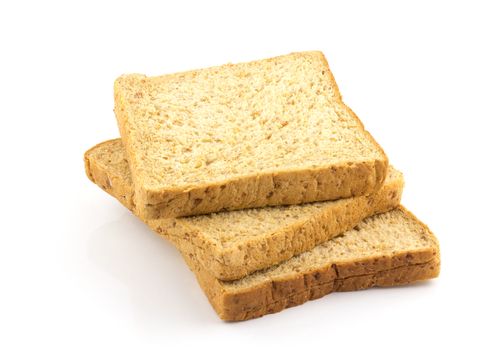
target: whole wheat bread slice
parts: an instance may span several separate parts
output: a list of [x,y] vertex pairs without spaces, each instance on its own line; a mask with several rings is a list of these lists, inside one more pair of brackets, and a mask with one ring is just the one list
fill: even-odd
[[[181,218],[151,219],[146,221],[152,229],[175,240],[182,250],[192,250],[200,264],[215,277],[222,280],[232,280],[243,277],[253,272],[284,261],[321,243],[353,227],[366,217],[393,209],[399,204],[403,186],[403,177],[399,172],[391,168],[383,186],[374,194],[339,200],[291,206],[279,206],[235,211]],[[137,214],[134,198],[133,184],[121,140],[111,140],[93,147],[85,153],[86,170],[90,179],[119,200]]]
[[135,189],[136,210],[146,219],[184,216],[229,210],[339,199],[372,193],[381,186],[386,175],[388,163],[387,157],[353,112],[343,104],[335,82],[323,54],[319,52],[303,52],[248,63],[232,64],[151,78],[137,74],[120,76],[115,82],[115,112],[126,152]]

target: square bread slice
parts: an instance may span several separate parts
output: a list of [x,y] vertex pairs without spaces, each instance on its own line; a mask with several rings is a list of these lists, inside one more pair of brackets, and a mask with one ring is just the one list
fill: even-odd
[[114,84],[115,112],[135,187],[136,210],[146,219],[185,216],[231,210],[289,204],[297,204],[357,196],[372,193],[381,186],[386,175],[388,163],[387,157],[353,112],[343,104],[337,87],[326,60],[321,52],[302,52],[263,60],[239,64],[233,64],[156,77],[133,74],[119,77]]
[[[366,217],[393,209],[399,204],[403,187],[403,175],[391,167],[384,184],[377,192],[369,195],[337,200],[298,205],[268,207],[256,209],[248,209],[181,218],[149,219],[145,220],[152,229],[177,241],[178,246],[192,246],[194,254],[201,265],[215,277],[221,280],[232,280],[241,278],[253,272],[284,261],[321,243],[353,227]],[[119,200],[139,216],[135,202],[132,178],[120,139],[104,142],[90,149],[85,155],[86,171],[90,179]]]

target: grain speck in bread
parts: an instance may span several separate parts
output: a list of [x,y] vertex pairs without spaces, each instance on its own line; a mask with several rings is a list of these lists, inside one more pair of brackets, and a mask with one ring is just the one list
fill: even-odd
[[[248,209],[181,218],[150,219],[146,221],[153,230],[168,237],[180,247],[189,246],[194,248],[182,248],[192,252],[201,265],[215,277],[222,280],[235,280],[255,271],[280,263],[325,241],[353,227],[366,217],[393,209],[399,204],[403,186],[403,176],[391,167],[384,184],[376,193],[370,195],[338,200],[290,206],[279,206],[254,209]],[[134,197],[133,184],[121,140],[111,140],[98,145],[86,152],[85,157],[87,174],[92,181],[117,198],[127,207],[137,214]]]
[[148,77],[136,74],[122,76],[115,81],[115,112],[126,151],[135,188],[135,202],[139,213],[146,219],[184,216],[230,210],[338,199],[371,193],[380,187],[385,177],[388,163],[384,153],[351,110],[344,105],[325,58],[321,52],[302,52],[249,63],[233,64],[156,77]]

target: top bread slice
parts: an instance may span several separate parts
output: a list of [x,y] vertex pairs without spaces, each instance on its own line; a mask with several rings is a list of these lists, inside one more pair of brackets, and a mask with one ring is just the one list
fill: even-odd
[[[223,280],[233,280],[286,260],[315,246],[353,227],[366,217],[393,209],[399,204],[403,186],[403,175],[391,167],[382,187],[373,194],[344,199],[289,206],[278,206],[254,209],[248,209],[181,218],[150,219],[145,221],[153,230],[167,236],[181,247],[191,246],[196,259],[217,278]],[[112,140],[99,144],[85,153],[86,171],[90,179],[121,202],[139,216],[135,202],[132,179],[120,140]]]
[[319,52],[303,52],[241,64],[232,64],[151,78],[137,74],[120,76],[114,84],[115,111],[135,188],[135,201],[139,214],[147,219],[185,216],[231,210],[288,204],[296,204],[357,196],[374,192],[382,185],[388,166],[387,157],[353,112],[343,104],[337,87],[323,54]]

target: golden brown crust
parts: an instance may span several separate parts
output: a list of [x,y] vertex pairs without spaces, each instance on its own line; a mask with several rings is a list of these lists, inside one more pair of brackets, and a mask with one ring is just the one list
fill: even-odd
[[[279,230],[261,238],[246,241],[238,247],[222,248],[220,244],[210,239],[194,225],[187,224],[185,219],[170,218],[154,220],[147,220],[148,225],[155,231],[162,235],[169,235],[171,240],[175,239],[180,248],[193,254],[203,266],[217,278],[224,280],[232,280],[241,278],[253,272],[284,261],[317,245],[328,240],[345,231],[352,228],[365,218],[373,215],[391,210],[399,204],[403,187],[403,180],[399,178],[384,185],[379,191],[368,196],[361,196],[333,202],[307,220],[283,227]],[[120,142],[120,140],[112,140],[94,147],[87,151],[85,157],[87,174],[90,179],[107,192],[118,199],[127,207],[141,217],[136,211],[133,186],[120,176],[104,168],[94,155],[100,151],[100,146],[113,143]]]
[[386,176],[388,162],[386,158],[350,164],[343,164],[327,168],[311,169],[273,173],[242,177],[218,183],[214,183],[187,190],[151,191],[145,191],[143,196],[144,206],[138,207],[142,216],[149,219],[154,219],[204,214],[222,211],[283,205],[294,205],[312,202],[354,197],[372,193],[380,188]]
[[286,308],[300,305],[310,300],[314,300],[333,292],[352,291],[367,289],[373,287],[387,287],[403,285],[437,277],[440,267],[439,261],[433,261],[431,262],[415,265],[400,267],[394,270],[384,271],[369,275],[348,277],[344,279],[339,279],[332,283],[317,286],[309,290],[298,293],[276,302],[255,309],[234,311],[236,310],[231,310],[220,317],[228,321],[242,321],[263,316],[267,314],[279,312]]
[[[267,281],[250,289],[240,289],[231,293],[225,290],[224,283],[215,279],[202,269],[189,255],[183,254],[185,260],[195,274],[202,288],[221,319],[228,321],[242,321],[281,311],[286,308],[292,307],[337,291],[352,291],[370,288],[375,286],[384,287],[407,284],[437,277],[440,271],[440,258],[437,250],[432,249],[421,252],[411,252],[392,257],[382,257],[378,259],[371,259],[338,267],[336,264],[315,270],[308,273],[291,275],[286,279],[275,281]],[[339,272],[340,268],[344,272]]]
[[288,296],[310,290],[316,286],[355,276],[365,276],[379,273],[381,271],[388,271],[396,269],[403,266],[411,266],[424,263],[435,258],[437,254],[432,250],[419,252],[403,253],[393,256],[365,259],[367,260],[346,263],[342,265],[337,264],[333,264],[319,268],[304,274],[297,273],[289,276],[285,279],[271,281],[260,285],[245,289],[240,287],[237,291],[227,290],[224,297],[224,310],[239,310],[241,306],[245,304],[246,308],[271,304]]
[[360,126],[363,130],[365,134],[372,142],[372,143],[379,151],[383,156],[383,160],[376,160],[375,166],[376,172],[376,183],[380,186],[382,185],[387,174],[389,163],[388,158],[381,146],[377,143],[373,136],[368,132],[360,119],[355,113],[352,109],[343,102],[342,104],[348,112]]
[[[127,131],[128,129],[128,119],[125,115],[130,112],[126,109],[126,105],[123,100],[118,93],[119,87],[126,80],[120,77],[115,81],[114,86],[114,96],[115,106],[114,110],[116,117],[119,130],[123,143],[128,143],[128,139],[129,135]],[[134,173],[131,171],[131,176],[135,185],[133,191],[133,196],[136,200],[135,204],[137,212],[143,212],[143,203],[137,203],[138,200],[144,196],[141,193],[141,189],[142,187],[140,178],[136,178]],[[124,149],[127,156],[127,160],[132,168],[137,166],[135,158],[129,152],[129,150],[126,146]]]
[[94,152],[103,146],[115,141],[117,140],[111,140],[100,143],[86,151],[84,155],[85,168],[87,177],[102,189],[117,199],[127,208],[132,211],[135,211],[134,194],[130,187],[118,174],[114,174],[101,166],[100,163],[93,158]]

